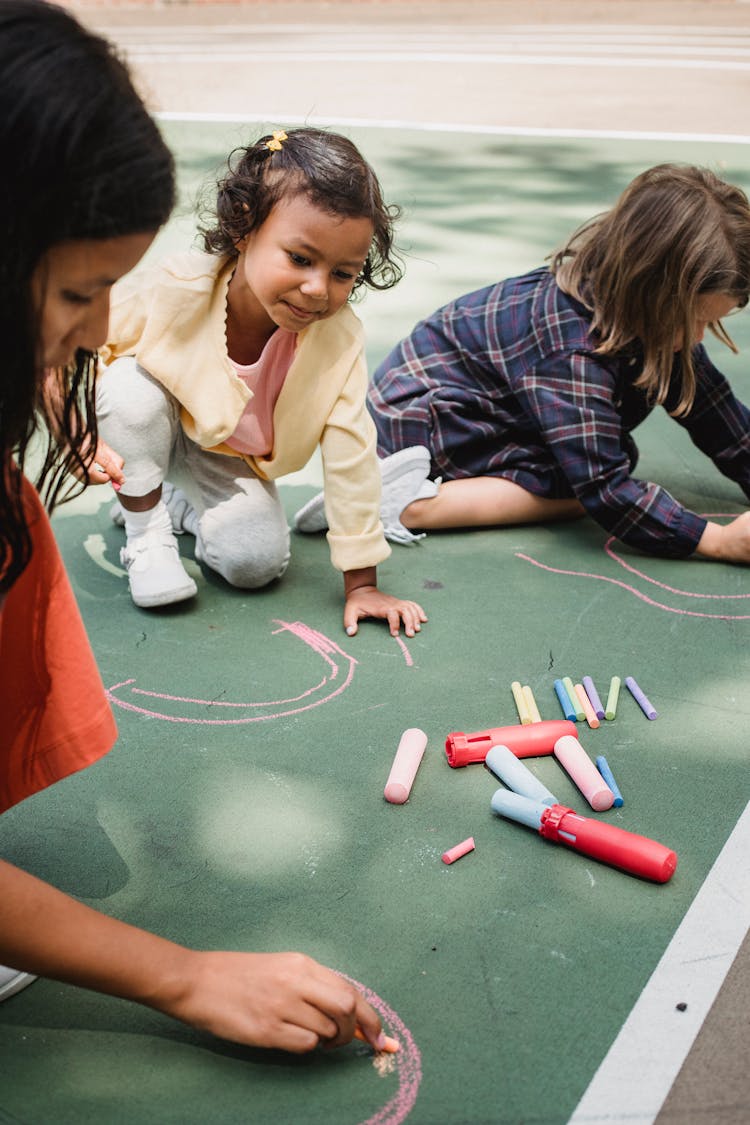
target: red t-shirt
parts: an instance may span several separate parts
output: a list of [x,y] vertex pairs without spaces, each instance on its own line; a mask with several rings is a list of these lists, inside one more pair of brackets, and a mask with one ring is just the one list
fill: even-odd
[[24,479],[24,502],[33,545],[31,561],[0,606],[0,812],[88,765],[107,753],[117,739],[117,729],[46,512],[34,488]]

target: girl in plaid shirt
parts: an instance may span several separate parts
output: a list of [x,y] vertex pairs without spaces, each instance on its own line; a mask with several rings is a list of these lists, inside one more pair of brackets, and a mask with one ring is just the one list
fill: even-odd
[[656,405],[662,405],[717,467],[750,497],[750,413],[710,361],[702,342],[706,328],[736,352],[721,319],[748,302],[750,291],[750,206],[744,193],[703,168],[665,164],[642,173],[631,183],[611,210],[587,223],[552,257],[551,265],[458,298],[416,326],[376,370],[368,397],[382,458],[408,447],[425,446],[441,483],[428,482],[414,499],[405,498],[400,523],[408,530],[498,525],[572,518],[587,514],[625,543],[651,554],[675,557],[699,556],[750,563],[750,511],[723,527],[686,509],[660,485],[633,476],[639,454],[631,433]]

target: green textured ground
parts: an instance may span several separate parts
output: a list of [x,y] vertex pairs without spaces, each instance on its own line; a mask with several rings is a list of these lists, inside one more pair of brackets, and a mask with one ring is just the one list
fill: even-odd
[[[195,605],[152,614],[134,609],[117,569],[122,532],[110,524],[103,490],[60,512],[54,522],[106,685],[114,690],[121,739],[107,759],[10,811],[0,822],[2,854],[101,909],[184,942],[214,948],[303,949],[367,987],[403,1048],[389,1074],[375,1067],[363,1045],[299,1060],[223,1044],[129,1004],[41,981],[0,1007],[0,1053],[4,1062],[0,1122],[99,1122],[353,1123],[441,1125],[566,1121],[622,1024],[747,802],[746,739],[750,600],[746,571],[705,562],[675,563],[604,551],[606,536],[592,523],[432,536],[413,549],[397,548],[380,572],[383,587],[423,602],[431,621],[405,651],[377,624],[365,624],[356,639],[342,634],[340,577],[330,568],[324,538],[293,537],[293,561],[281,585],[256,595],[234,591],[189,563],[201,587]],[[362,308],[374,364],[418,317],[454,295],[534,265],[579,221],[608,205],[636,171],[666,158],[709,162],[748,188],[750,167],[746,149],[701,145],[527,141],[417,134],[395,137],[374,130],[352,134],[380,170],[388,195],[404,203],[408,277],[393,293],[369,297]],[[494,781],[481,765],[452,771],[441,749],[446,733],[514,722],[511,680],[531,684],[544,717],[559,717],[552,680],[589,673],[603,691],[611,675],[635,674],[661,714],[650,724],[626,694],[614,722],[580,735],[591,755],[606,753],[627,803],[605,819],[673,846],[681,859],[672,883],[659,888],[596,864],[491,815]],[[640,430],[641,474],[659,481],[700,513],[741,511],[741,494],[693,449],[678,426],[659,413]],[[245,132],[237,127],[170,125],[167,132],[180,157],[185,199]],[[388,806],[381,793],[401,732],[412,725],[425,729],[429,745],[408,805]],[[585,813],[585,803],[552,759],[531,766],[562,801]],[[289,515],[314,491],[315,465],[282,488]],[[750,382],[742,363],[711,350],[747,402]],[[448,869],[441,852],[471,834],[477,850]],[[164,236],[160,249],[179,245],[189,224],[180,218]],[[738,342],[750,345],[746,313],[735,322]]]

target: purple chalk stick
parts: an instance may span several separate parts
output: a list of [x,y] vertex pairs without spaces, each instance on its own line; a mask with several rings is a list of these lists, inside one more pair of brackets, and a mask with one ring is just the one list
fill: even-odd
[[649,720],[653,720],[657,718],[658,713],[637,683],[633,677],[629,676],[625,678],[626,686]]
[[605,718],[605,712],[599,696],[596,689],[593,681],[590,676],[584,676],[582,682],[584,688],[587,694],[593,708],[597,716],[600,720]]

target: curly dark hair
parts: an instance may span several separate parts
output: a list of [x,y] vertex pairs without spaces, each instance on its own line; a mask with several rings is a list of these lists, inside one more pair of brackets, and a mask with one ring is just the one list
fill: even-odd
[[[230,154],[227,173],[217,184],[217,199],[201,231],[204,247],[209,252],[230,256],[238,254],[237,243],[260,227],[280,200],[302,195],[328,214],[352,218],[366,218],[372,221],[374,229],[373,241],[364,266],[353,287],[353,292],[364,286],[378,290],[390,289],[403,277],[403,268],[394,246],[394,225],[401,213],[400,206],[384,202],[379,182],[373,170],[353,143],[341,134],[307,127],[264,136],[248,146],[237,148]],[[284,136],[283,140],[274,142],[274,136]]]
[[[134,88],[127,69],[104,39],[90,32],[61,7],[38,0],[4,0],[0,6],[0,143],[5,169],[0,180],[0,333],[4,345],[0,376],[0,595],[7,591],[29,562],[31,543],[21,500],[21,475],[32,438],[37,436],[43,445],[36,483],[48,508],[79,489],[68,476],[70,468],[89,466],[96,443],[94,392],[95,356],[79,351],[72,367],[45,375],[40,366],[40,311],[32,296],[31,278],[51,247],[70,240],[98,240],[156,231],[166,221],[174,202],[174,163],[159,131]],[[45,379],[53,382],[53,394],[42,393]]]

